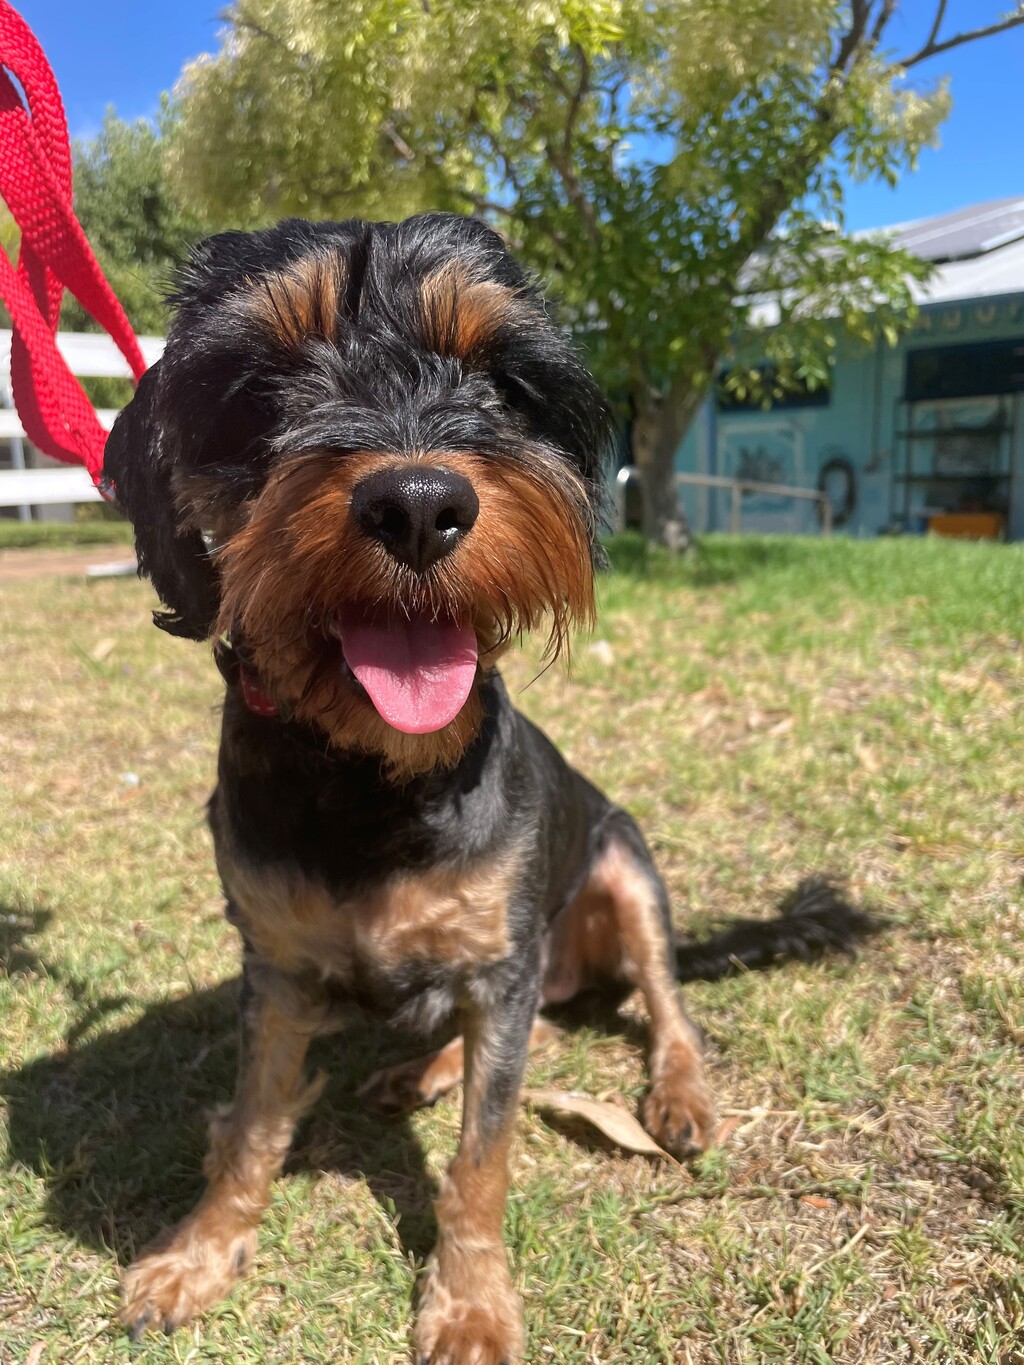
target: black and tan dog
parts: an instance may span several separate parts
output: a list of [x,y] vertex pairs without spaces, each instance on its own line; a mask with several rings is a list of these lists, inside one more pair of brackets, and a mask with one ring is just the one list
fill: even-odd
[[[707,1146],[714,1123],[697,1034],[682,1010],[676,983],[688,961],[674,956],[667,896],[636,824],[577,773],[510,703],[494,665],[510,639],[548,619],[555,653],[573,624],[590,619],[599,459],[609,426],[601,396],[497,235],[476,221],[431,214],[397,224],[287,222],[261,233],[220,235],[200,245],[179,276],[167,349],[117,423],[108,443],[107,472],[136,531],[140,562],[166,606],[157,623],[177,635],[213,640],[227,684],[217,787],[208,808],[230,917],[244,940],[242,1061],[236,1099],[213,1124],[206,1192],[196,1209],[127,1272],[125,1318],[135,1331],[175,1327],[228,1292],[253,1255],[257,1225],[299,1116],[316,1096],[302,1069],[309,1039],[353,1003],[394,1022],[431,1029],[452,1016],[462,1035],[431,1056],[374,1078],[372,1092],[391,1107],[430,1102],[465,1076],[462,1140],[437,1200],[438,1235],[414,1332],[418,1360],[495,1365],[520,1354],[523,1327],[501,1237],[509,1146],[527,1049],[545,1033],[537,1011],[596,984],[641,990],[651,1019],[650,1084],[643,1120],[660,1143],[680,1154]],[[726,963],[845,944],[857,921],[825,892],[823,901],[757,929],[740,929],[696,965],[712,975]]]

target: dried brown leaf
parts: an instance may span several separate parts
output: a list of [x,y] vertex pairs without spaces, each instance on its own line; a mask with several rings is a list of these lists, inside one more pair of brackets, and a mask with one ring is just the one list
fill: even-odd
[[99,640],[90,652],[90,658],[98,664],[105,662],[117,646],[117,640],[109,637]]
[[795,726],[795,719],[791,715],[783,718],[770,727],[767,732],[770,737],[779,737],[792,731]]
[[560,1115],[581,1118],[597,1129],[607,1138],[624,1149],[639,1154],[664,1157],[675,1164],[675,1159],[655,1142],[634,1117],[618,1105],[599,1101],[573,1092],[545,1089],[529,1089],[524,1092],[524,1099],[535,1107],[550,1110]]

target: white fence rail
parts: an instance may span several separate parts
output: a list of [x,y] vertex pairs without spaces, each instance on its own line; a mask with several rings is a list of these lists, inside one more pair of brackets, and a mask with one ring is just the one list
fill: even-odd
[[[731,489],[730,518],[730,533],[739,534],[741,530],[743,495],[747,493],[789,497],[816,503],[819,509],[822,535],[830,535],[832,530],[832,506],[827,494],[817,489],[737,479],[722,476],[680,472],[674,475],[676,485]],[[625,467],[618,472],[614,496],[614,510],[615,530],[620,531],[626,527],[626,503],[629,486],[636,486],[642,489],[642,473],[637,467]]]
[[0,471],[0,506],[50,506],[103,501],[89,474],[83,467],[69,466],[57,468],[10,469]]
[[[0,470],[0,508],[17,507],[23,520],[31,519],[31,507],[63,505],[102,501],[84,468],[70,465],[26,467],[24,443],[27,436],[10,400],[10,331],[0,329],[0,441],[10,442],[12,468]],[[97,334],[57,333],[57,344],[73,373],[80,377],[130,377],[130,370],[111,338]],[[147,364],[152,364],[163,353],[163,337],[139,337],[140,346]],[[96,414],[104,428],[109,430],[118,414],[116,409],[99,409]]]

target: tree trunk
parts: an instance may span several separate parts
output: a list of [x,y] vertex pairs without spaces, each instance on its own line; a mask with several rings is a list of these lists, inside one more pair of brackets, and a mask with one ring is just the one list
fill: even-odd
[[677,381],[664,397],[648,391],[642,395],[634,392],[633,460],[641,473],[643,493],[643,533],[651,540],[677,550],[685,549],[690,542],[690,530],[679,503],[674,476],[677,451],[703,401],[707,389]]

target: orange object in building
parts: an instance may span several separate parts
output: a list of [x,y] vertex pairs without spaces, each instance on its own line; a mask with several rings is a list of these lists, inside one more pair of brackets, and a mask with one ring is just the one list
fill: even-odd
[[929,532],[943,537],[977,539],[1002,539],[1004,532],[1004,519],[1002,513],[992,512],[957,512],[929,516],[928,525]]

